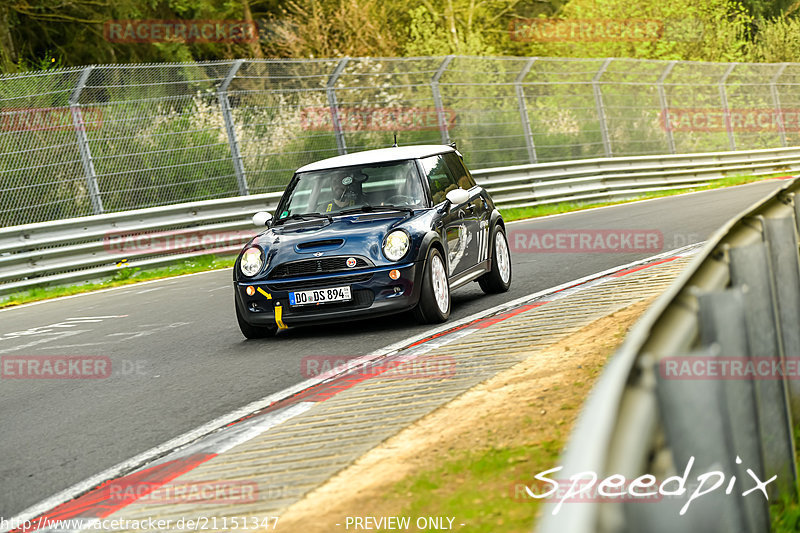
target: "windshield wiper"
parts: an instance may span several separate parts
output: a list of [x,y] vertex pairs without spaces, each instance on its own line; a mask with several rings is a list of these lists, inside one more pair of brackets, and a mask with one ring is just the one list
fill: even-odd
[[413,214],[414,210],[410,207],[390,205],[382,205],[376,206],[366,205],[360,207],[348,209],[336,212],[334,215],[343,215],[367,212],[374,212],[384,210],[390,210],[406,212]]
[[333,222],[332,217],[329,215],[321,213],[312,212],[310,213],[305,213],[293,214],[286,217],[282,218],[277,221],[278,223],[282,223],[288,220],[307,220],[307,217],[316,218],[323,218],[327,220],[331,223]]

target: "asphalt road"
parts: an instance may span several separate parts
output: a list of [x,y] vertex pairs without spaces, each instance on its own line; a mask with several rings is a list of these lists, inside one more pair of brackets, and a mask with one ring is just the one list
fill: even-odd
[[[245,341],[235,324],[230,270],[223,270],[0,311],[0,355],[89,355],[110,358],[112,375],[104,379],[53,380],[0,378],[0,517],[10,517],[39,501],[135,455],[260,398],[282,390],[307,378],[301,372],[301,358],[311,355],[362,355],[426,330],[406,315],[321,327],[292,329],[266,341]],[[775,181],[672,197],[514,224],[508,227],[512,242],[516,232],[528,230],[630,229],[662,231],[664,251],[707,239],[722,224],[779,185]],[[485,296],[474,283],[453,293],[453,320],[531,293],[654,254],[647,252],[628,254],[596,253],[518,253],[513,256],[514,285],[507,294]]]

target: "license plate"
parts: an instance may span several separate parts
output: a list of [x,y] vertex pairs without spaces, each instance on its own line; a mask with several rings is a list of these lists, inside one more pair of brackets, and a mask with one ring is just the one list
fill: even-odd
[[323,288],[314,290],[289,292],[289,302],[291,306],[297,306],[324,303],[349,301],[352,299],[350,286],[343,286],[341,287]]

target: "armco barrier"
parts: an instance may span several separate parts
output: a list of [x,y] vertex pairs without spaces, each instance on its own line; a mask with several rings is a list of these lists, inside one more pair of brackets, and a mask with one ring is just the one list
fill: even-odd
[[[791,181],[778,192],[761,201],[718,231],[686,270],[633,327],[619,351],[613,356],[585,405],[572,434],[559,471],[548,477],[563,480],[580,473],[595,472],[600,480],[619,473],[629,481],[648,474],[660,482],[676,476],[665,492],[677,491],[679,478],[688,480],[682,496],[665,496],[656,502],[636,498],[600,503],[547,503],[537,530],[541,533],[638,532],[766,532],[770,530],[769,504],[784,498],[797,501],[797,476],[793,430],[800,422],[800,264],[798,237],[800,179]],[[711,490],[721,474],[725,480]]]
[[523,207],[565,202],[590,202],[611,201],[633,197],[650,192],[687,189],[702,186],[715,179],[738,174],[765,175],[790,171],[800,168],[800,147],[748,151],[674,155],[603,158],[486,169],[474,171],[478,183],[490,190],[493,198],[500,207]]
[[[256,231],[249,220],[254,212],[275,207],[281,193],[262,194],[203,201],[3,228],[0,235],[0,297],[34,286],[73,283],[107,277],[119,270],[121,264],[130,267],[155,267],[186,258],[210,254],[231,253]],[[713,179],[736,174],[765,175],[800,169],[800,148],[774,149],[701,154],[608,158],[486,169],[474,171],[477,182],[489,190],[500,208],[543,205],[560,202],[595,202],[632,198],[648,192],[689,189],[705,185]],[[179,242],[180,246],[136,246],[137,239]],[[202,242],[205,236],[224,236],[222,246]],[[119,239],[134,245],[119,245]]]
[[[6,295],[34,286],[72,283],[109,277],[119,270],[121,260],[126,267],[157,267],[183,259],[211,254],[234,253],[231,249],[242,246],[247,240],[247,233],[254,236],[257,231],[250,219],[255,212],[275,207],[280,196],[279,192],[197,202],[4,228],[0,230],[0,295]],[[222,235],[226,237],[222,246],[204,245],[199,237],[199,247],[186,238],[183,246],[172,246],[165,250],[163,246],[125,247],[121,250],[115,244],[115,238],[159,235],[180,236],[188,233],[210,235]]]

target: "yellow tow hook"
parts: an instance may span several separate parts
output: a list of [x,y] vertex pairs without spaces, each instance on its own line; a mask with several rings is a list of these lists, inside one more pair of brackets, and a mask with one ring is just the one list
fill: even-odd
[[274,309],[275,320],[277,325],[280,330],[288,329],[286,325],[282,322],[282,307],[280,302],[276,301]]

